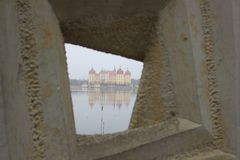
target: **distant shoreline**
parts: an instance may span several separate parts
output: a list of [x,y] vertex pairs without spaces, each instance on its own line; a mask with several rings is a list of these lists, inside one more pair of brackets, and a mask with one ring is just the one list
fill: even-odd
[[113,91],[115,90],[120,91],[124,91],[137,92],[139,83],[139,78],[138,80],[132,79],[131,84],[129,85],[124,85],[106,84],[99,84],[89,85],[87,81],[88,80],[76,80],[70,79],[70,88],[71,92],[79,92],[96,91]]
[[100,87],[90,88],[92,87],[87,88],[71,87],[70,91],[73,92],[85,92],[94,91],[92,92],[97,91],[120,91],[133,92],[137,92],[138,88],[139,87],[127,87],[123,88],[119,87]]

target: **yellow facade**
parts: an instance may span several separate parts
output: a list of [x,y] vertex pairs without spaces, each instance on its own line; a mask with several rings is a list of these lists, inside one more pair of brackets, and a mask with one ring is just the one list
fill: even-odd
[[103,70],[98,73],[92,68],[89,72],[88,83],[91,85],[103,84],[110,85],[130,85],[131,83],[131,72],[128,70],[124,72],[120,67],[117,71],[115,69],[111,71],[109,71]]

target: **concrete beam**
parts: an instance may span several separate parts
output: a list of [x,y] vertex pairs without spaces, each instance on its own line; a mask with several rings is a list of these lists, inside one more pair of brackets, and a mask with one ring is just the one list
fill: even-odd
[[[174,134],[164,136],[158,140],[153,141],[128,150],[115,155],[103,158],[100,160],[123,160],[121,159],[130,160],[136,159],[141,160],[150,160],[158,158],[156,157],[161,157],[162,160],[166,160],[172,158],[170,157],[186,152],[190,154],[191,150],[196,150],[200,153],[201,147],[205,147],[211,140],[211,136],[208,133],[203,127],[189,121],[181,119],[179,119],[179,127]],[[151,132],[149,129],[149,133],[147,136],[152,137],[150,136],[157,132]],[[138,139],[145,139],[144,135],[143,137]],[[157,137],[156,134],[155,137]]]
[[64,36],[65,42],[79,45],[97,50],[115,54],[142,61],[144,56],[152,42],[151,43],[152,38],[156,33],[156,27],[159,15],[159,11],[163,8],[168,0],[154,0],[150,1],[144,0],[117,0],[113,1],[103,0],[94,1],[84,0],[80,0],[76,1],[72,0],[50,0],[51,3],[60,22],[60,25]]
[[203,152],[196,155],[190,158],[184,159],[182,160],[232,160],[237,157],[233,155],[228,153],[223,152],[219,150],[212,150],[214,151]]

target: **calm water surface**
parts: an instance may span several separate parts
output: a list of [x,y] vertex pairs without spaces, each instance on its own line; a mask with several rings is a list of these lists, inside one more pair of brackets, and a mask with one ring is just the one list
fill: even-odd
[[71,92],[72,96],[74,115],[75,122],[77,134],[89,134],[87,135],[96,134],[100,134],[113,133],[122,131],[127,130],[130,120],[134,104],[136,97],[136,93],[130,91],[118,90],[94,90],[96,91],[76,92]]

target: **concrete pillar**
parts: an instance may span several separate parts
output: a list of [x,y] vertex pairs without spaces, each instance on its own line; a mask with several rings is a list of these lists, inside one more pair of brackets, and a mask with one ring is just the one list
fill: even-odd
[[176,117],[176,110],[175,93],[174,91],[172,77],[170,72],[170,68],[168,52],[165,45],[163,36],[161,30],[157,30],[155,35],[152,41],[151,46],[148,51],[145,55],[144,60],[144,65],[140,82],[140,84],[132,116],[131,121],[129,128],[136,128],[144,126],[149,125],[155,124],[166,120],[172,117]]
[[[0,31],[1,37],[0,42],[1,78],[0,103],[2,99],[0,114],[1,128],[5,125],[6,129],[6,134],[0,134],[0,140],[3,139],[2,136],[6,136],[8,147],[4,154],[9,155],[9,159],[14,160],[54,160],[52,159],[67,160],[74,159],[74,154],[76,145],[75,132],[73,117],[71,100],[67,75],[65,53],[64,48],[64,44],[60,29],[59,30],[58,22],[50,6],[46,0],[37,1],[23,0],[4,0],[0,2],[0,16],[1,24]],[[0,142],[0,152],[2,157],[2,145],[6,143]],[[4,112],[4,122],[2,112]]]

